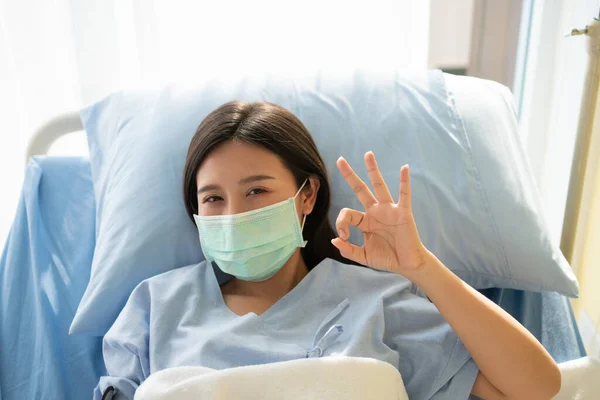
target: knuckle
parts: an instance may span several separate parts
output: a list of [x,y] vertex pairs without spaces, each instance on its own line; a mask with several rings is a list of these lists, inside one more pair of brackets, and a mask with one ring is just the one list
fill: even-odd
[[386,186],[382,180],[376,180],[372,182],[374,183],[373,184],[374,188],[379,189]]
[[348,212],[349,210],[346,208],[342,208],[344,209],[341,209],[336,220],[336,225],[341,225],[346,218],[347,218]]
[[356,225],[358,225],[362,224],[363,221],[365,216],[363,215],[365,214],[358,214],[357,217]]

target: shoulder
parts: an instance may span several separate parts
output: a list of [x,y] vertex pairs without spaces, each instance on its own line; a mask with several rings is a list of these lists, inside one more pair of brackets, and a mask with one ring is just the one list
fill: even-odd
[[[114,323],[105,336],[105,343],[129,341],[137,342],[139,336],[143,337],[140,332],[147,332],[150,326],[160,324],[167,326],[175,326],[177,320],[183,312],[193,308],[192,302],[200,303],[200,296],[207,297],[207,291],[202,288],[206,280],[202,275],[208,275],[206,265],[211,266],[205,262],[175,269],[144,280],[135,287]],[[170,319],[167,324],[163,321]]]
[[132,293],[130,299],[141,298],[146,298],[149,303],[151,299],[160,298],[167,298],[177,293],[180,294],[194,292],[200,290],[200,286],[205,282],[208,268],[213,268],[205,260],[199,263],[174,269],[148,278],[139,283]]
[[210,264],[206,261],[202,261],[202,262],[178,268],[164,272],[146,279],[141,283],[145,283],[151,286],[156,285],[160,285],[164,283],[171,283],[185,277],[189,277],[202,274],[205,272],[205,267],[210,267]]
[[376,293],[380,298],[400,292],[413,290],[413,286],[411,282],[402,276],[398,274],[377,270],[364,266],[358,265],[346,264],[329,258],[324,260],[317,267],[321,269],[321,273],[328,274],[327,278],[336,284],[341,290],[350,294],[371,294]]

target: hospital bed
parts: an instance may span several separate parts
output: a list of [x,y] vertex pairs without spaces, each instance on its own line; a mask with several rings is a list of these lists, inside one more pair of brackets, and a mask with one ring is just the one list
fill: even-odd
[[[106,374],[102,358],[100,337],[75,335],[68,336],[69,326],[88,282],[95,241],[95,204],[89,162],[85,157],[44,156],[54,141],[65,134],[83,129],[77,112],[54,118],[34,134],[28,150],[28,163],[17,214],[0,260],[0,400],[31,399],[89,399],[100,376]],[[508,311],[539,339],[558,363],[586,356],[569,301],[566,297],[554,292],[534,292],[491,288],[481,292]],[[468,112],[470,104],[459,96],[460,88],[455,88],[457,106],[460,112]],[[447,75],[447,83],[450,89],[461,82]]]

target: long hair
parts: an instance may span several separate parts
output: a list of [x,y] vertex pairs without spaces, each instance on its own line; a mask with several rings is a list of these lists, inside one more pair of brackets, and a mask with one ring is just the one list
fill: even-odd
[[303,231],[304,239],[309,242],[300,252],[309,271],[325,258],[329,258],[351,264],[355,263],[343,257],[330,241],[336,236],[330,224],[328,217],[331,199],[331,191],[326,169],[315,143],[307,129],[297,117],[284,108],[268,102],[257,102],[251,103],[236,101],[231,101],[211,112],[200,124],[190,143],[184,169],[183,186],[183,196],[188,215],[193,222],[193,214],[198,213],[196,174],[208,154],[222,143],[229,141],[239,141],[263,147],[280,157],[284,164],[292,173],[298,188],[309,177],[316,177],[321,181],[313,211],[307,216]]

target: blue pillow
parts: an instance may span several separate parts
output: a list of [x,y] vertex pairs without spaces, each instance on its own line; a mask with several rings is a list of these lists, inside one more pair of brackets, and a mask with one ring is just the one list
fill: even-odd
[[[82,111],[81,116],[87,133],[97,206],[97,238],[90,280],[71,327],[71,331],[103,335],[114,321],[134,287],[145,278],[203,260],[196,229],[187,217],[182,198],[182,173],[189,142],[199,124],[209,112],[231,99],[251,101],[266,100],[283,106],[299,117],[312,134],[326,163],[332,183],[332,222],[342,207],[362,209],[355,196],[335,168],[335,160],[342,154],[362,177],[367,177],[362,155],[369,150],[374,151],[383,174],[393,194],[398,192],[400,166],[407,163],[411,165],[414,212],[423,243],[458,275],[476,288],[498,287],[556,291],[571,296],[577,295],[577,283],[569,266],[557,248],[552,245],[537,208],[536,198],[530,181],[522,179],[522,171],[513,171],[527,166],[511,122],[491,131],[465,131],[466,122],[457,113],[453,98],[448,94],[443,75],[440,71],[402,76],[395,72],[338,71],[335,75],[321,72],[309,77],[293,80],[271,75],[224,80],[213,79],[189,88],[170,86],[154,91],[116,93]],[[361,243],[354,231],[350,241]],[[496,146],[509,142],[509,147]]]

